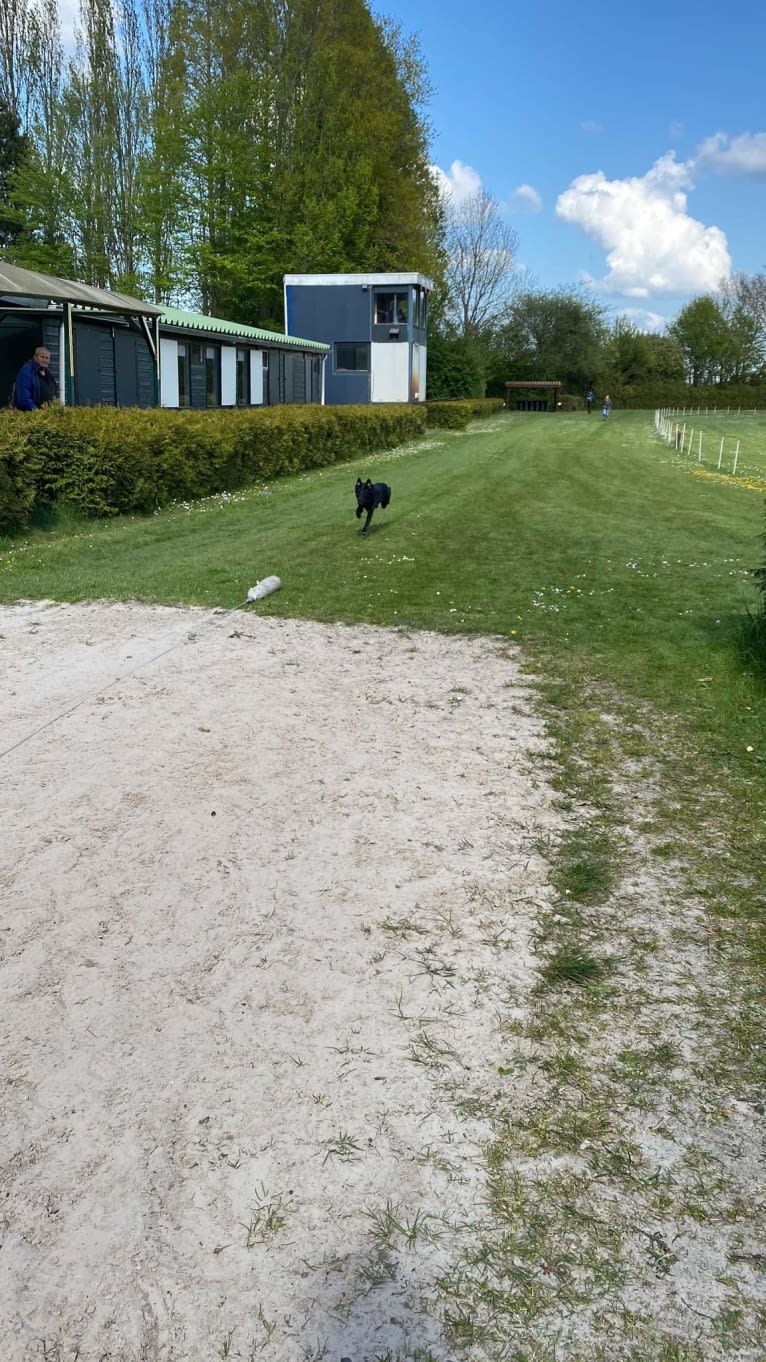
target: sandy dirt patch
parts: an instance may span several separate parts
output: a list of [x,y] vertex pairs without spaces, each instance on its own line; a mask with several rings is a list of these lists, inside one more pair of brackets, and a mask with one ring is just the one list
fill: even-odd
[[41,1357],[89,1362],[193,1362],[227,1356],[291,1362],[303,1359],[450,1358],[434,1305],[438,1275],[451,1266],[455,1225],[469,1226],[484,1197],[477,1095],[498,1082],[498,1019],[521,1014],[535,970],[531,938],[548,889],[535,835],[555,826],[550,792],[537,772],[545,742],[524,682],[502,642],[127,605],[36,603],[0,609],[0,647],[6,682],[0,749],[4,836],[0,850],[3,1091],[0,1284],[0,1355],[8,1362]]

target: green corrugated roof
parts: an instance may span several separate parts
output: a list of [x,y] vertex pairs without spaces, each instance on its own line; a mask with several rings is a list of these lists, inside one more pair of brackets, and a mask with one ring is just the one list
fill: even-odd
[[235,322],[174,308],[163,308],[159,323],[211,333],[256,340],[274,346],[286,346],[294,348],[313,350],[324,353],[329,351],[330,346],[320,342],[288,336]]

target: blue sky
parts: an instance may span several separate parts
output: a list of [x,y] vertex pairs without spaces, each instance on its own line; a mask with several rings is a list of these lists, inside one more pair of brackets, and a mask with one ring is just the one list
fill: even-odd
[[587,281],[615,313],[627,312],[645,329],[673,316],[688,299],[711,290],[730,271],[760,272],[766,265],[766,6],[744,0],[731,11],[723,4],[639,1],[634,9],[597,2],[577,12],[572,5],[555,2],[515,5],[499,0],[477,0],[473,6],[453,0],[384,0],[375,7],[419,35],[435,91],[429,109],[433,130],[432,157],[459,197],[480,185],[497,199],[519,236],[519,261],[541,289]]

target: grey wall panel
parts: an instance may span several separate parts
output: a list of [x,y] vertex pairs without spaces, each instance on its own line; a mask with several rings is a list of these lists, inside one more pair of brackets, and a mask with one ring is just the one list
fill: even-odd
[[331,404],[367,404],[370,400],[370,373],[335,373],[330,359],[327,364],[326,371],[326,403]]
[[329,343],[336,341],[366,341],[370,339],[372,296],[372,289],[356,286],[305,286],[289,285],[287,289],[288,319],[290,334],[310,340],[317,340]]
[[114,405],[116,400],[114,346],[111,327],[79,322],[74,322],[75,380],[76,401],[78,405]]
[[118,405],[147,407],[153,404],[153,364],[147,341],[145,337],[132,330],[115,329],[116,400]]
[[303,354],[289,355],[289,361],[291,373],[291,383],[292,391],[286,400],[296,403],[304,403],[306,399],[305,360]]

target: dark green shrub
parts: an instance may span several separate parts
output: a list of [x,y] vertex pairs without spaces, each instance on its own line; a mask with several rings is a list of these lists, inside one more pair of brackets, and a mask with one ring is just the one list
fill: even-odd
[[439,427],[460,430],[465,429],[471,420],[487,416],[502,410],[504,404],[500,398],[479,398],[444,401],[429,401],[426,405],[426,418],[428,427]]
[[616,409],[649,409],[672,407],[725,411],[729,409],[735,412],[741,407],[743,411],[766,410],[766,386],[745,384],[711,385],[690,386],[681,381],[671,379],[654,381],[632,386],[613,385],[609,390]]
[[427,382],[429,397],[434,400],[471,399],[482,397],[486,390],[486,364],[480,348],[471,338],[441,335],[437,332],[429,337],[428,350],[428,371]]
[[15,413],[9,418],[4,419],[0,428],[0,534],[8,534],[16,532],[26,524],[35,501],[36,494],[38,469],[34,451],[30,447],[23,425],[21,413]]

